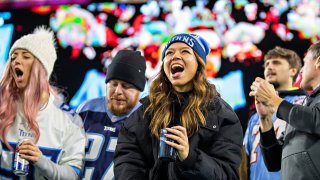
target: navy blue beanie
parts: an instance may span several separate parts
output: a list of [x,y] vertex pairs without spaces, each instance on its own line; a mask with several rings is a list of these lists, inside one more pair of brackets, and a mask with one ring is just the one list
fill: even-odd
[[206,56],[209,54],[210,50],[209,44],[206,40],[199,36],[194,34],[178,34],[176,35],[175,35],[169,40],[164,49],[162,53],[162,60],[164,59],[166,50],[172,44],[177,42],[181,42],[186,44],[194,50],[204,61],[205,64],[206,62]]
[[127,50],[120,50],[112,60],[111,64],[108,66],[105,83],[109,83],[107,82],[114,79],[117,80],[121,80],[131,84],[135,86],[138,90],[143,91],[146,81],[145,75],[146,67],[146,61],[139,51]]

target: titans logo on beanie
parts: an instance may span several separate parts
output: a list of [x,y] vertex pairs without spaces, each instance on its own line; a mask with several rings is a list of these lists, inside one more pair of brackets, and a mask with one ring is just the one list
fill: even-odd
[[166,50],[172,44],[177,42],[181,42],[186,44],[190,47],[203,59],[204,63],[206,63],[206,57],[209,53],[210,52],[210,48],[209,44],[206,40],[199,36],[194,34],[179,34],[175,35],[169,40],[164,49],[162,53],[162,60],[164,59]]
[[112,60],[111,64],[108,67],[106,77],[106,83],[111,80],[115,79],[116,80],[121,80],[131,84],[135,86],[138,90],[143,91],[145,84],[146,80],[145,76],[146,66],[146,61],[139,51],[125,50],[120,50]]
[[12,54],[14,50],[19,49],[24,49],[28,51],[36,57],[44,66],[48,74],[48,80],[53,70],[54,64],[57,58],[57,56],[55,46],[55,41],[53,32],[43,26],[41,26],[36,28],[32,34],[30,34],[23,36],[14,43],[10,50],[10,55]]

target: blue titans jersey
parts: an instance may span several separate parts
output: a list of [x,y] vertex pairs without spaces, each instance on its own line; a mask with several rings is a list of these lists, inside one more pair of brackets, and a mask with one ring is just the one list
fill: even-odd
[[[260,141],[259,120],[258,113],[254,113],[249,120],[247,129],[245,135],[244,140],[244,144],[250,165],[250,180],[275,180],[280,179],[280,172],[270,172],[268,171],[264,162],[262,153],[259,145]],[[282,136],[287,126],[286,122],[276,117],[276,113],[273,113],[272,120],[277,139]],[[305,95],[288,95],[283,99],[294,104],[302,104],[303,100],[305,99]]]
[[105,97],[100,97],[86,102],[79,106],[77,112],[82,118],[84,122],[84,128],[86,132],[87,137],[86,148],[85,165],[84,170],[83,179],[88,179],[92,180],[101,179],[114,179],[113,166],[113,159],[114,153],[116,146],[120,128],[124,120],[134,111],[142,104],[139,103],[133,108],[129,114],[121,117],[113,116],[112,113],[107,110]]

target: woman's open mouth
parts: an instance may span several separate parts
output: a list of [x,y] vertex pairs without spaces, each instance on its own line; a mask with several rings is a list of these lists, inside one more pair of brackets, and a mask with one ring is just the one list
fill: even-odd
[[175,78],[179,76],[184,70],[184,66],[183,66],[179,64],[173,64],[171,67],[171,73],[173,78]]
[[14,70],[18,81],[21,81],[23,77],[23,71],[19,68],[15,68],[15,70]]

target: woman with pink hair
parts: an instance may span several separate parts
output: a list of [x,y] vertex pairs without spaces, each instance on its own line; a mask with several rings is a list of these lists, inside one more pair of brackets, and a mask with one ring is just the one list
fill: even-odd
[[[10,178],[15,176],[13,172],[13,161],[15,153],[22,159],[27,160],[30,164],[27,179],[78,179],[82,169],[83,163],[85,144],[85,137],[82,129],[74,124],[70,116],[55,105],[57,99],[55,91],[49,83],[49,78],[54,66],[57,57],[56,53],[54,36],[52,32],[40,26],[31,34],[26,35],[17,40],[10,49],[9,58],[2,78],[0,82],[0,138],[1,142],[0,147],[0,177]],[[16,145],[23,140],[21,144]]]

